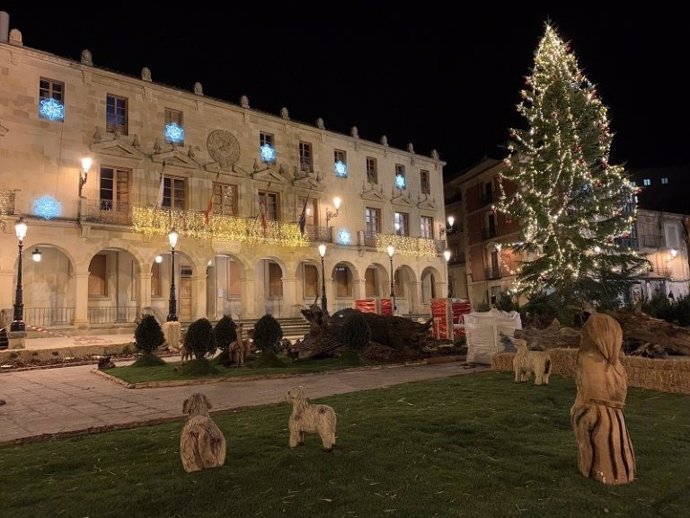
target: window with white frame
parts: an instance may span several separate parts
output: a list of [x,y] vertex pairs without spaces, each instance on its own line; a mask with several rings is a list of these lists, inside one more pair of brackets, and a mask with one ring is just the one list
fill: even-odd
[[395,212],[394,217],[394,226],[396,235],[405,236],[409,236],[409,214],[401,212]]
[[107,94],[106,99],[106,131],[112,133],[118,132],[122,135],[128,135],[128,102],[127,98],[111,94]]
[[428,216],[421,216],[420,221],[420,235],[422,238],[433,239],[433,218]]
[[45,78],[41,78],[39,82],[39,104],[38,109],[40,118],[52,121],[63,122],[65,117],[64,83],[50,79]]
[[377,159],[374,157],[366,157],[366,167],[367,181],[372,184],[378,184],[378,178]]
[[430,174],[428,170],[420,170],[420,186],[422,194],[431,194],[430,179]]
[[182,178],[165,175],[163,179],[163,188],[162,207],[177,210],[184,210],[186,206],[185,189],[186,180]]
[[263,163],[270,164],[275,164],[276,160],[276,151],[274,143],[274,135],[269,133],[260,132],[260,146],[259,150],[260,158]]
[[407,185],[405,166],[402,164],[395,164],[395,187],[401,190],[406,189]]
[[345,151],[336,149],[334,151],[334,172],[337,177],[348,177],[347,155]]
[[310,143],[301,141],[299,144],[299,150],[300,170],[304,172],[313,172],[313,163],[312,146]]
[[184,145],[185,131],[184,133],[183,115],[182,111],[166,108],[164,118],[165,118],[164,135],[166,142],[167,142],[177,145]]
[[367,207],[365,209],[365,230],[368,235],[372,235],[381,232],[381,211],[379,208]]

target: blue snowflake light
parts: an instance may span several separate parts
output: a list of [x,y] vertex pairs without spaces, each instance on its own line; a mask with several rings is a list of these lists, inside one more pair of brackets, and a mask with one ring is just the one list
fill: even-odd
[[260,146],[260,153],[261,161],[265,163],[274,163],[276,159],[276,152],[274,147],[269,144],[264,144]]
[[346,229],[342,229],[338,232],[337,237],[337,242],[340,244],[347,245],[351,243],[351,235]]
[[182,142],[183,144],[185,135],[184,128],[175,122],[170,123],[165,125],[164,134],[166,141],[177,144]]
[[45,98],[40,100],[39,107],[39,117],[53,121],[64,121],[64,105],[58,101],[52,98],[46,99]]
[[402,190],[406,188],[406,180],[405,176],[401,175],[396,175],[395,182],[397,188]]
[[32,208],[34,214],[48,220],[55,218],[61,214],[61,203],[51,195],[44,195],[34,200]]
[[339,160],[334,163],[334,171],[336,176],[341,177],[348,177],[347,164],[340,160]]

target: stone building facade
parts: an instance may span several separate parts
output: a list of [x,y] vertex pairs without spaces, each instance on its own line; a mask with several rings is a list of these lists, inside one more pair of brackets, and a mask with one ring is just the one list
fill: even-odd
[[[237,104],[206,96],[199,82],[189,91],[155,83],[148,67],[136,78],[95,66],[96,59],[86,50],[78,61],[23,46],[20,32],[14,30],[0,45],[0,304],[4,326],[12,316],[18,269],[18,243],[13,226],[21,216],[29,226],[23,245],[23,295],[25,323],[36,326],[67,325],[84,327],[134,321],[147,310],[165,319],[174,280],[177,316],[184,322],[203,317],[256,318],[268,312],[279,318],[298,315],[300,309],[320,298],[324,276],[329,311],[352,307],[356,300],[389,298],[391,264],[399,314],[429,314],[429,299],[446,294],[443,230],[443,165],[435,150],[427,157],[416,153],[410,143],[404,151],[389,146],[384,136],[379,143],[361,139],[355,127],[348,135],[328,130],[321,118],[313,125],[293,120],[285,107],[277,116],[253,109],[244,95]],[[173,227],[180,236],[174,251],[174,272],[168,233]],[[320,243],[328,245],[323,262],[317,249]],[[385,251],[390,243],[396,248],[392,260]],[[39,252],[40,262],[31,262],[31,252]],[[92,160],[88,172],[82,158]]]

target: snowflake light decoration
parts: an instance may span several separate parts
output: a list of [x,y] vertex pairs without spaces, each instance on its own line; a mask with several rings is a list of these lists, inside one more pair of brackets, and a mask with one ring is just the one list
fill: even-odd
[[260,153],[261,161],[265,163],[274,163],[276,159],[276,152],[274,147],[269,144],[264,144],[260,146]]
[[61,214],[61,204],[55,197],[48,195],[44,195],[34,200],[32,208],[34,214],[48,220],[55,218]]
[[339,160],[334,163],[334,171],[336,176],[341,177],[348,177],[347,164],[340,160]]
[[337,238],[337,242],[340,244],[347,245],[351,243],[351,234],[345,229],[341,229],[338,233]]
[[39,105],[39,117],[46,119],[53,121],[64,121],[64,105],[58,101],[52,98],[47,99],[41,99]]
[[395,179],[395,183],[397,188],[403,191],[406,187],[406,180],[405,176],[398,174]]
[[164,134],[166,141],[177,144],[184,142],[184,137],[185,135],[184,128],[175,122],[170,123],[165,125]]

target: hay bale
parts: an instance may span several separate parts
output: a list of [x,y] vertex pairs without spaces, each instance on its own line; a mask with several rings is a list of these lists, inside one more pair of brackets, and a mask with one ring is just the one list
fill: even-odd
[[[623,356],[622,361],[628,376],[628,386],[653,390],[664,392],[690,394],[690,358],[680,357],[665,359],[652,359],[635,356]],[[550,352],[552,363],[552,373],[567,377],[574,377],[578,349],[566,348],[551,348]],[[492,356],[491,368],[496,371],[513,372],[513,358],[515,353],[509,352],[501,352]]]

